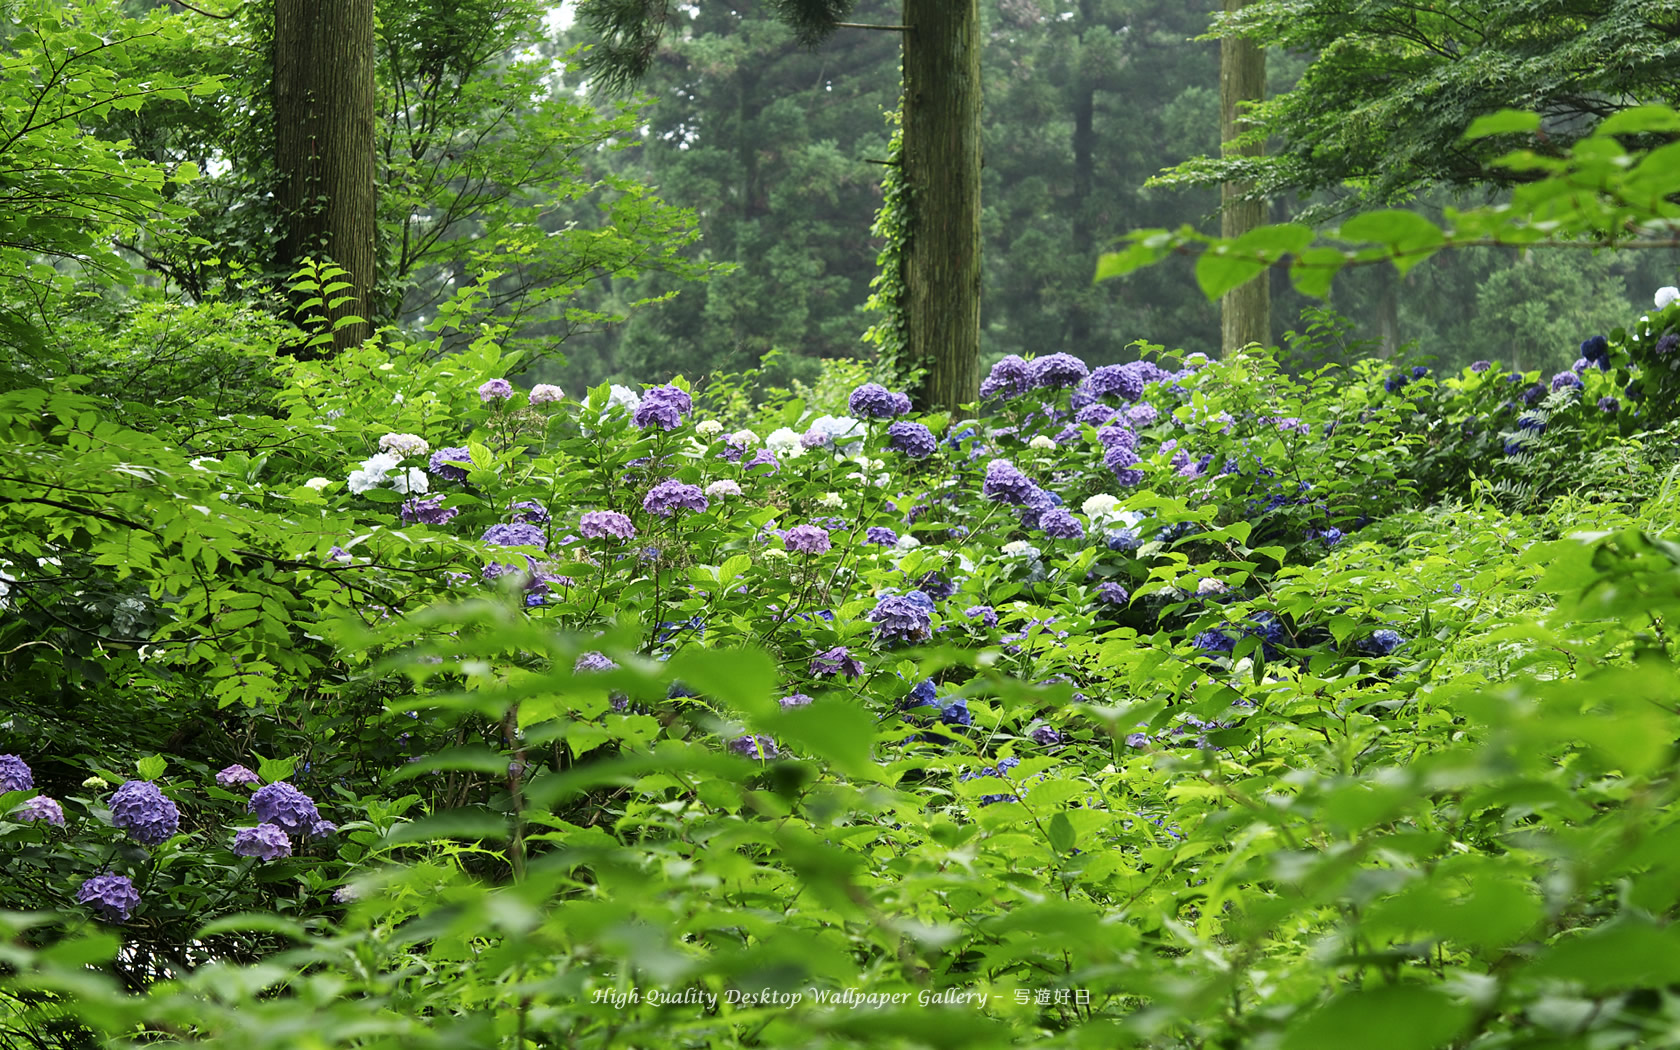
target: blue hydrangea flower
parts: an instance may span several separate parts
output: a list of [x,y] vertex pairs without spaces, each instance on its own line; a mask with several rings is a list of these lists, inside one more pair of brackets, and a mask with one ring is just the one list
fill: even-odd
[[672,479],[661,482],[653,487],[644,498],[643,507],[648,513],[670,518],[678,509],[696,512],[705,511],[709,504],[702,490],[695,486]]
[[1055,353],[1032,361],[1029,367],[1029,380],[1032,386],[1038,388],[1063,388],[1076,386],[1087,378],[1089,370],[1082,360],[1067,353]]
[[898,535],[893,529],[882,526],[871,526],[866,529],[865,538],[865,543],[886,546],[894,546],[898,541]]
[[1019,505],[1024,504],[1039,487],[1006,460],[996,459],[988,463],[985,479],[982,485],[982,494],[989,499]]
[[1105,542],[1109,550],[1123,552],[1129,552],[1134,551],[1140,546],[1141,538],[1135,530],[1123,528],[1108,531],[1105,536]]
[[[976,771],[968,771],[959,776],[959,781],[970,781],[976,779],[991,777],[1003,777],[1021,763],[1018,758],[1010,757],[999,761],[996,766],[986,767]],[[979,805],[984,806],[1002,802],[1018,801],[1018,795],[1001,793],[982,795],[978,800]]]
[[1583,341],[1580,345],[1580,356],[1589,362],[1596,365],[1602,370],[1608,370],[1610,366],[1610,350],[1608,339],[1602,335],[1598,335]]
[[1117,444],[1108,448],[1103,457],[1104,463],[1113,473],[1119,485],[1130,487],[1141,484],[1145,477],[1144,472],[1136,467],[1140,460],[1136,453],[1123,445]]
[[264,786],[256,791],[248,804],[248,811],[256,813],[262,823],[275,825],[287,832],[296,835],[306,834],[321,818],[315,803],[310,797],[287,782],[281,781]]
[[1170,378],[1170,373],[1151,362],[1139,361],[1120,364],[1103,366],[1093,371],[1083,384],[1083,389],[1098,397],[1113,396],[1129,402],[1135,402],[1140,398],[1148,384]]
[[964,609],[964,616],[970,619],[978,619],[984,626],[989,628],[996,627],[998,623],[998,618],[993,606],[980,605]]
[[875,635],[878,640],[888,644],[921,642],[931,638],[932,630],[931,619],[933,604],[932,599],[917,590],[904,595],[888,595],[879,599],[876,607],[867,614],[867,619],[876,623]]
[[551,519],[551,514],[544,505],[536,501],[527,500],[516,502],[510,505],[508,515],[510,521],[534,524],[547,524]]
[[1484,359],[1473,362],[1469,367],[1473,373],[1483,373],[1489,370],[1493,366],[1490,361]]
[[863,667],[860,661],[851,656],[848,647],[838,646],[812,657],[809,667],[809,673],[814,676],[841,675],[854,678],[863,674]]
[[1054,539],[1083,539],[1085,535],[1084,527],[1064,508],[1056,507],[1041,514],[1038,524],[1047,537]]
[[142,845],[155,846],[165,842],[179,830],[180,811],[153,783],[141,780],[130,780],[121,785],[113,794],[110,804],[113,825],[127,832],[131,838]]
[[41,821],[61,827],[65,826],[66,822],[61,804],[55,799],[42,795],[37,795],[16,807],[10,815],[12,820],[22,823],[29,823]]
[[1105,450],[1115,447],[1121,447],[1135,452],[1138,442],[1136,432],[1128,425],[1117,425],[1102,426],[1097,432],[1098,439]]
[[913,459],[925,458],[937,450],[938,442],[927,426],[917,422],[899,421],[891,424],[888,429],[889,447],[904,453]]
[[1564,371],[1555,374],[1551,380],[1550,385],[1552,392],[1557,392],[1564,389],[1570,389],[1579,390],[1583,388],[1582,379],[1573,371]]
[[1062,742],[1062,737],[1060,733],[1048,726],[1040,725],[1029,730],[1027,736],[1041,746],[1050,747]]
[[1391,629],[1378,629],[1359,643],[1362,650],[1370,655],[1382,656],[1391,654],[1406,641],[1400,633]]
[[938,706],[936,686],[932,679],[926,679],[914,686],[901,703],[904,708],[912,708],[922,706]]
[[1615,413],[1619,411],[1620,405],[1618,399],[1610,396],[1605,396],[1600,398],[1596,405],[1601,412],[1610,413]]
[[547,539],[542,527],[526,523],[499,523],[488,528],[481,537],[482,542],[500,546],[529,546],[546,549]]
[[126,921],[140,905],[140,898],[131,881],[125,876],[109,873],[91,876],[81,884],[77,893],[78,902],[91,906],[105,918],[117,921]]
[[731,740],[728,745],[729,750],[742,757],[767,761],[777,758],[779,754],[776,742],[769,736],[748,734]]
[[673,385],[664,385],[646,391],[634,411],[633,420],[636,426],[643,428],[654,426],[667,431],[675,429],[681,425],[683,419],[692,409],[692,401],[688,393]]
[[862,418],[884,419],[896,417],[909,411],[910,404],[907,396],[889,391],[881,384],[870,382],[858,386],[848,397],[848,407],[853,415]]
[[253,827],[240,828],[236,831],[231,849],[236,855],[269,861],[292,856],[292,843],[282,828],[272,823],[263,823]]
[[1017,355],[1008,355],[996,363],[981,384],[979,392],[983,400],[1014,398],[1031,389],[1030,369],[1028,363]]
[[1096,590],[1096,596],[1098,601],[1104,604],[1118,606],[1124,606],[1131,600],[1128,590],[1123,586],[1115,582],[1108,581],[1099,584]]
[[972,715],[967,707],[965,698],[958,697],[940,708],[940,724],[966,727],[972,725]]
[[20,757],[14,754],[0,754],[0,793],[14,791],[32,790],[34,786],[32,770]]

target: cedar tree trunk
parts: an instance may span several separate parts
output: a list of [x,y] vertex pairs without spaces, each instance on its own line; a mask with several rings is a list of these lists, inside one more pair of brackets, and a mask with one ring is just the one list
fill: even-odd
[[[1228,143],[1244,129],[1246,122],[1240,119],[1240,102],[1264,99],[1266,82],[1264,49],[1246,37],[1226,37],[1221,40],[1220,71],[1221,142]],[[1269,274],[1263,273],[1225,295],[1221,302],[1221,354],[1229,355],[1251,342],[1271,346]],[[1245,183],[1227,183],[1222,186],[1221,237],[1235,238],[1265,223],[1264,202],[1239,199],[1251,187]],[[1225,156],[1260,156],[1263,150],[1260,144],[1242,147],[1223,146]],[[1248,0],[1223,0],[1226,13],[1240,10]]]

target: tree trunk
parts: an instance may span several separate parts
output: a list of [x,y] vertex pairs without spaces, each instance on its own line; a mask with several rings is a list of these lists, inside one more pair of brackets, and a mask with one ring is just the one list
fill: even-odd
[[978,397],[980,328],[981,170],[981,48],[978,0],[904,0],[905,42],[903,64],[903,172],[910,199],[911,215],[905,267],[908,357],[929,369],[917,394],[922,410],[951,410]]
[[[1221,143],[1228,143],[1243,130],[1247,122],[1240,118],[1240,102],[1265,98],[1265,51],[1247,37],[1226,37],[1221,40],[1220,67]],[[1265,272],[1223,296],[1221,304],[1221,352],[1227,356],[1251,342],[1271,346],[1269,281]],[[1250,187],[1248,183],[1227,183],[1222,186],[1221,237],[1234,238],[1264,224],[1264,202],[1240,200]],[[1224,146],[1225,156],[1259,156],[1263,151],[1260,144],[1242,147]],[[1224,0],[1225,12],[1235,12],[1245,6],[1247,0]]]
[[[331,322],[348,315],[370,317],[376,273],[375,111],[376,104],[373,0],[275,0],[273,95],[278,203],[281,227],[276,263],[287,274],[306,256],[329,259],[347,271],[350,289],[328,298],[353,297],[326,315]],[[334,351],[356,345],[371,333],[366,321],[334,330]]]
[[[1093,60],[1088,53],[1086,35],[1095,27],[1095,0],[1080,0],[1078,7],[1080,45],[1073,85],[1073,128],[1071,145],[1074,158],[1072,216],[1072,250],[1091,272],[1095,271],[1097,260],[1094,223],[1088,211],[1094,187],[1096,138],[1094,128],[1095,99],[1097,87]],[[1067,351],[1079,357],[1089,354],[1091,338],[1091,313],[1087,289],[1070,296]]]

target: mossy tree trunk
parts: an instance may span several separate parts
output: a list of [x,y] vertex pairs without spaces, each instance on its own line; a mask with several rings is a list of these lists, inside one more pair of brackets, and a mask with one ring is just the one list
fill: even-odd
[[[1231,142],[1245,130],[1242,103],[1264,99],[1266,83],[1264,50],[1249,38],[1232,36],[1221,39],[1220,68],[1221,139],[1224,156],[1260,156],[1264,145],[1231,146]],[[1269,281],[1264,273],[1226,294],[1221,301],[1221,353],[1229,355],[1251,342],[1271,346]],[[1221,237],[1234,238],[1265,224],[1264,201],[1241,199],[1252,188],[1246,183],[1227,183],[1222,186]],[[1244,7],[1248,0],[1224,0],[1225,12],[1235,12]]]

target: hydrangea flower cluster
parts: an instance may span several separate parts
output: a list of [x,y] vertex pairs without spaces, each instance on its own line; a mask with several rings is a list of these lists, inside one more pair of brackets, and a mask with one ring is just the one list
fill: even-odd
[[784,545],[789,552],[812,554],[820,554],[829,550],[832,545],[830,535],[827,530],[812,524],[802,524],[789,529],[782,537]]
[[886,595],[879,599],[875,608],[866,617],[877,624],[875,635],[878,640],[888,644],[924,642],[932,637],[932,616],[936,608],[931,598],[922,591],[911,591],[903,595]]
[[748,734],[731,740],[728,745],[730,751],[745,758],[768,761],[780,757],[775,740],[769,736]]
[[121,922],[127,921],[141,903],[139,895],[128,877],[112,873],[105,873],[90,877],[82,883],[77,892],[77,901],[89,905],[106,918]]
[[560,386],[549,384],[536,384],[529,392],[529,402],[533,405],[538,405],[556,403],[563,400],[564,394]]
[[256,814],[262,823],[273,825],[292,835],[312,834],[316,826],[324,823],[313,800],[288,782],[280,781],[260,787],[252,796],[248,804],[248,811]]
[[849,649],[844,646],[838,646],[812,657],[808,670],[811,675],[817,677],[839,675],[852,678],[860,676],[863,672],[863,667],[860,661],[851,655]]
[[931,455],[937,450],[938,442],[929,429],[923,424],[916,422],[899,421],[891,424],[888,429],[889,439],[889,447],[902,452],[913,459],[922,459]]
[[29,823],[41,821],[61,827],[65,826],[66,821],[62,806],[57,800],[43,795],[38,795],[17,806],[10,815],[13,820],[23,823]]
[[400,465],[402,457],[392,452],[381,452],[367,459],[347,476],[347,486],[352,493],[359,494],[387,485],[399,493],[417,495],[426,493],[429,489],[429,481],[425,471],[417,467],[402,469]]
[[258,774],[241,764],[233,764],[223,769],[216,774],[215,779],[218,785],[227,788],[244,785],[257,784],[261,782]]
[[429,460],[427,469],[432,475],[444,480],[466,482],[472,461],[470,449],[463,447],[449,447],[440,449],[433,453]]
[[898,542],[899,536],[893,529],[883,526],[870,526],[865,531],[865,540],[866,544],[885,546],[894,546]]
[[543,529],[535,525],[522,522],[499,523],[490,527],[480,536],[481,542],[504,547],[527,546],[547,549],[547,539]]
[[110,802],[112,823],[142,845],[155,846],[165,842],[179,830],[180,814],[175,804],[165,796],[155,784],[142,780],[130,780],[118,787]]
[[890,391],[880,384],[871,382],[863,384],[853,390],[848,400],[848,406],[851,412],[861,418],[888,419],[908,413],[912,403],[907,395]]
[[632,539],[638,534],[629,517],[621,513],[610,511],[589,511],[581,516],[579,525],[580,533],[585,539],[601,539],[608,538],[627,541]]
[[440,494],[429,498],[407,500],[401,505],[399,516],[405,522],[438,526],[447,523],[459,514],[459,509],[443,507],[444,496]]
[[508,380],[501,378],[493,378],[480,385],[477,390],[482,402],[487,403],[509,399],[513,394],[513,387]]
[[692,512],[704,512],[709,506],[706,495],[696,486],[672,479],[663,481],[652,487],[643,500],[643,507],[646,512],[662,517],[670,517],[680,510]]
[[636,426],[643,428],[652,426],[669,431],[680,426],[685,416],[692,411],[692,401],[689,394],[676,386],[666,385],[646,391],[633,412],[633,420]]
[[241,828],[236,831],[231,848],[236,855],[270,861],[292,856],[292,845],[290,839],[278,824],[265,822],[252,827]]
[[33,789],[34,785],[32,770],[20,757],[14,754],[0,754],[0,793]]
[[424,439],[416,435],[403,433],[388,433],[379,438],[379,451],[403,458],[414,456],[424,456],[429,450],[429,445]]

